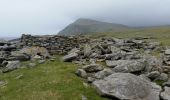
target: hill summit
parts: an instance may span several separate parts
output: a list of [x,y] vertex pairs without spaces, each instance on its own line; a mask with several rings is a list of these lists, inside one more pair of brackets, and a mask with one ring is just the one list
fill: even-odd
[[81,34],[94,33],[109,32],[118,32],[120,31],[129,29],[131,27],[129,27],[125,25],[113,23],[102,22],[90,19],[85,19],[81,18],[77,20],[76,21],[69,25],[58,33],[58,35],[74,35]]

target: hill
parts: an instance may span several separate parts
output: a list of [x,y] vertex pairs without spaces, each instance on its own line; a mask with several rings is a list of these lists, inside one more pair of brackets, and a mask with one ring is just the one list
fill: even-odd
[[131,28],[125,25],[112,23],[102,22],[94,20],[88,19],[79,19],[77,20],[73,23],[69,25],[64,29],[57,34],[60,35],[73,35],[80,34],[95,33],[110,32],[117,32],[127,30]]

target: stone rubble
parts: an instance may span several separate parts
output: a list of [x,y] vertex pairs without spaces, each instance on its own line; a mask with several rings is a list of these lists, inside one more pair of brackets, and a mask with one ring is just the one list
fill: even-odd
[[[120,39],[116,38],[106,38],[90,39],[84,36],[75,36],[69,37],[53,35],[49,36],[40,36],[22,35],[21,39],[17,39],[9,42],[4,41],[0,41],[0,70],[4,73],[14,70],[22,66],[21,61],[32,61],[26,65],[31,68],[36,66],[37,63],[40,64],[46,63],[47,59],[54,61],[53,56],[57,54],[63,55],[62,60],[64,62],[71,62],[79,66],[76,72],[75,71],[76,75],[82,78],[96,88],[100,95],[111,99],[126,100],[170,100],[169,88],[170,86],[170,49],[163,46],[158,42],[148,42],[143,38]],[[154,53],[158,53],[155,56]]]

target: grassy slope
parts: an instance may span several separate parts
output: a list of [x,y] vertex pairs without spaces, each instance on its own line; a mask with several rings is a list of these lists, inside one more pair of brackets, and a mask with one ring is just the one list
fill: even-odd
[[[3,74],[0,75],[0,80],[5,80],[9,83],[8,84],[2,87],[0,87],[0,100],[81,100],[82,95],[86,96],[89,100],[107,100],[105,99],[100,97],[96,92],[91,86],[85,87],[81,78],[78,78],[74,73],[76,69],[76,65],[75,65],[68,63],[64,63],[58,59],[54,62],[49,61],[46,63],[38,66],[34,68],[27,68],[19,69],[9,73]],[[23,78],[19,79],[16,79],[17,76],[23,74]]]
[[142,29],[131,30],[122,32],[106,33],[102,33],[93,35],[90,37],[95,38],[107,36],[108,38],[108,36],[113,37],[124,38],[139,37],[151,37],[156,38],[152,40],[155,41],[159,41],[165,45],[170,45],[170,26],[164,26],[160,27],[157,27]]

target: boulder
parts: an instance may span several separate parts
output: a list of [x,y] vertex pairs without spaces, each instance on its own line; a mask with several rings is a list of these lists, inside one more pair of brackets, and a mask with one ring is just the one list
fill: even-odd
[[29,55],[32,57],[36,56],[37,55],[44,57],[42,58],[47,58],[51,57],[47,49],[43,47],[34,46],[32,47],[26,47],[20,50],[21,53]]
[[77,69],[76,73],[75,71],[76,75],[77,75],[83,78],[87,78],[87,73],[82,69]]
[[63,58],[62,57],[63,61],[68,62],[74,60],[77,56],[78,58],[78,54],[76,53],[71,53],[67,55],[66,54]]
[[103,70],[104,67],[102,65],[98,64],[89,64],[91,65],[86,65],[81,68],[85,70],[85,71],[90,73],[91,72],[97,72]]
[[95,81],[92,83],[95,88],[97,89],[100,94],[100,95],[108,97],[114,99],[116,98],[122,100],[160,100],[159,98],[159,94],[162,88],[154,83],[150,82],[132,74],[128,73],[116,73],[107,77],[102,80],[99,80]]
[[139,60],[122,60],[122,62],[120,64],[113,68],[113,69],[115,72],[119,72],[130,73],[139,72],[143,71],[145,67],[145,63],[143,61]]
[[155,80],[156,78],[160,77],[160,72],[156,71],[154,71],[149,73],[148,73],[147,77],[152,80]]
[[7,65],[3,68],[2,72],[4,73],[7,72],[12,71],[20,67],[21,65],[20,61],[7,61],[3,62],[3,65]]
[[170,100],[170,87],[164,87],[164,91],[162,92],[161,92],[160,96],[162,100]]
[[110,60],[107,60],[105,61],[107,66],[111,68],[113,68],[123,63],[124,62],[125,63],[129,60],[118,60],[114,61]]
[[30,56],[26,54],[21,53],[18,51],[12,51],[11,54],[7,59],[8,60],[13,60],[26,61],[30,60]]

